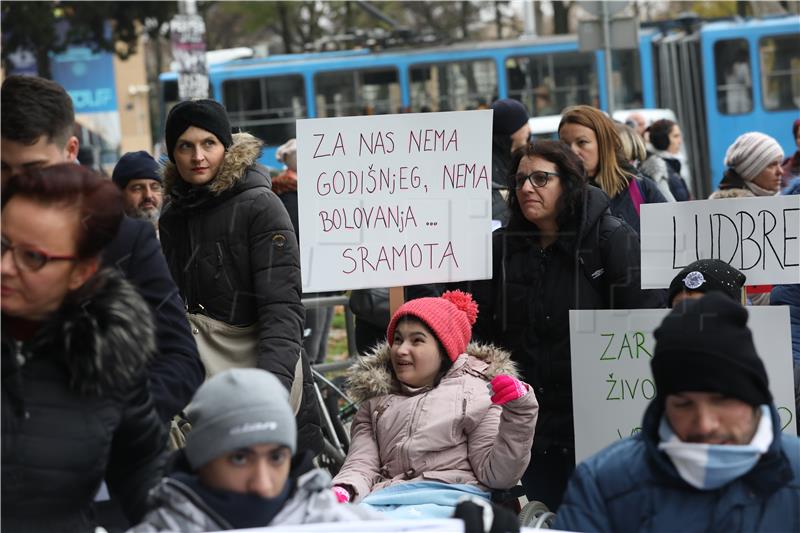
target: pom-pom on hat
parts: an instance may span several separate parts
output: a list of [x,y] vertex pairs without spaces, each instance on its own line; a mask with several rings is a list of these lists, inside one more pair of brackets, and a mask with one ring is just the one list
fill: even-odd
[[460,291],[447,291],[440,297],[429,297],[410,300],[397,309],[392,318],[387,329],[387,340],[391,346],[398,321],[405,316],[415,317],[425,324],[434,334],[445,349],[450,360],[455,361],[461,354],[465,352],[472,335],[472,326],[476,320],[479,308],[472,298],[471,294]]
[[739,136],[728,149],[725,156],[725,165],[732,168],[746,181],[751,181],[774,161],[783,159],[784,153],[779,143],[771,136],[758,132],[749,132]]

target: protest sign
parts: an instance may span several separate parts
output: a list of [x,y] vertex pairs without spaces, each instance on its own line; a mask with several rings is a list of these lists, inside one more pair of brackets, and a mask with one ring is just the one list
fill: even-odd
[[492,111],[475,111],[297,120],[299,228],[303,292],[396,286],[491,278],[491,147]]
[[785,196],[645,204],[641,207],[641,276],[642,288],[666,288],[677,273],[685,266],[699,259],[715,258],[723,260],[747,275],[746,285],[794,284],[800,282],[800,195]]
[[[576,461],[580,462],[615,441],[632,435],[639,431],[645,409],[656,394],[656,387],[650,371],[650,362],[655,344],[652,333],[668,313],[668,309],[631,310],[570,310],[570,333]],[[780,415],[782,431],[796,435],[791,343],[788,306],[756,307],[747,307],[749,314],[748,326],[752,331],[755,347],[765,366],[772,394]]]

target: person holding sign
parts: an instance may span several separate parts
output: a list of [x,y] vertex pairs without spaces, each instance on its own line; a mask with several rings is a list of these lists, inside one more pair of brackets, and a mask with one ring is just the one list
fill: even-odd
[[304,311],[300,298],[301,286],[298,244],[289,216],[284,206],[270,188],[269,173],[257,161],[264,143],[246,132],[232,135],[228,116],[223,106],[212,100],[184,101],[174,106],[167,117],[165,137],[169,160],[164,169],[165,192],[170,200],[159,221],[161,243],[170,270],[183,298],[208,375],[233,366],[255,366],[273,372],[292,395],[292,400],[298,420],[300,448],[321,449],[319,414],[309,366],[301,345]]
[[613,214],[623,219],[639,233],[640,229],[639,213],[641,203],[661,203],[667,201],[654,181],[637,177],[636,170],[627,161],[622,151],[622,144],[613,122],[600,110],[584,104],[567,108],[563,112],[558,131],[560,139],[567,144],[583,163],[586,175],[592,184],[602,189],[611,199],[610,209]]
[[800,531],[800,439],[781,432],[780,419],[770,392],[766,370],[754,346],[746,309],[720,292],[712,292],[670,313],[654,333],[656,343],[651,366],[658,393],[645,412],[641,432],[609,446],[577,467],[553,527],[562,530],[604,532],[673,531],[748,532]]
[[489,489],[508,489],[518,482],[528,464],[538,412],[537,398],[530,387],[518,379],[509,354],[493,346],[469,344],[478,309],[471,296],[460,291],[448,291],[439,298],[422,298],[406,302],[394,313],[387,330],[388,342],[358,361],[349,374],[350,395],[362,404],[351,427],[352,443],[344,465],[333,481],[335,490],[341,501],[359,502],[385,512],[391,512],[393,517],[446,517],[451,515],[458,500],[466,495],[489,499]]
[[529,499],[542,501],[552,510],[557,508],[575,461],[569,338],[569,309],[612,309],[655,308],[664,306],[664,292],[640,290],[640,259],[638,235],[630,226],[610,213],[608,197],[598,188],[587,185],[581,161],[564,142],[538,141],[516,151],[511,169],[516,193],[510,196],[511,219],[508,226],[495,232],[493,246],[493,280],[471,283],[483,311],[476,325],[476,337],[485,342],[494,342],[509,350],[521,367],[524,379],[534,387],[542,406],[530,466],[522,480]]

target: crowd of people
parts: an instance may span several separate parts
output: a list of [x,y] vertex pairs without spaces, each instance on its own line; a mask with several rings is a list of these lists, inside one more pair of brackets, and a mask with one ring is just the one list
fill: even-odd
[[[796,391],[800,391],[800,284],[773,287],[771,293],[743,294],[746,276],[721,260],[701,260],[682,269],[667,291],[640,288],[640,206],[644,203],[683,201],[695,198],[680,159],[681,127],[664,119],[638,131],[587,105],[564,109],[556,140],[531,141],[526,108],[514,99],[493,102],[492,165],[493,275],[491,280],[408,287],[405,304],[362,320],[361,356],[347,371],[347,389],[358,405],[345,464],[334,476],[313,465],[323,441],[310,364],[323,360],[330,312],[302,306],[298,239],[296,141],[290,140],[278,152],[287,169],[275,178],[258,162],[263,142],[247,133],[233,133],[225,107],[212,100],[183,101],[169,110],[164,135],[167,161],[162,165],[144,151],[123,154],[109,180],[76,163],[79,150],[71,99],[61,86],[42,78],[9,76],[2,85],[2,527],[8,531],[89,531],[99,523],[111,531],[210,531],[261,526],[418,517],[461,517],[468,531],[516,531],[516,517],[491,502],[493,493],[521,485],[528,499],[542,502],[557,515],[554,527],[577,531],[800,531],[800,440],[782,431],[766,372],[748,326],[747,304],[790,305]],[[673,308],[656,331],[651,367],[658,392],[644,414],[641,433],[613,445],[576,466],[569,319],[570,310],[662,308]],[[786,159],[778,141],[758,132],[743,133],[727,151],[726,173],[712,198],[798,194],[800,187],[800,119],[792,127],[799,151]]]

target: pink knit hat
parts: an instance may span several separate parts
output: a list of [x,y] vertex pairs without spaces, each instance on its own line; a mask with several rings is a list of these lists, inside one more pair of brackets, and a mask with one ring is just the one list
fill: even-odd
[[387,340],[391,346],[397,322],[404,316],[412,316],[417,318],[429,327],[444,347],[451,361],[455,361],[459,355],[465,352],[472,335],[472,326],[476,320],[479,308],[472,298],[471,294],[460,291],[447,291],[440,298],[428,297],[411,300],[402,305],[394,314],[387,329]]

